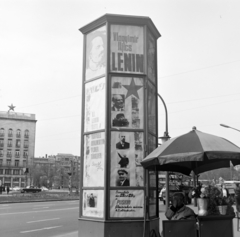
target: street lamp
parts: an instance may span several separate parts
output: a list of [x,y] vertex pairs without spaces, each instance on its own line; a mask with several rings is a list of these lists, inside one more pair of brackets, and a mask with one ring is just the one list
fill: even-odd
[[[220,124],[220,126],[227,128],[229,128],[237,131],[240,132],[240,130],[237,129],[224,124]],[[233,177],[232,172],[232,168],[230,164],[230,175],[231,179],[233,178],[232,175]]]
[[[159,137],[161,140],[162,138],[162,143],[163,143],[170,139],[170,137],[168,133],[168,114],[166,105],[163,99],[160,95],[159,93],[158,96],[161,100],[164,106],[165,112],[165,125],[166,123],[165,131],[163,137]],[[166,211],[169,205],[169,172],[166,172],[165,184],[166,190]]]
[[220,124],[220,126],[227,128],[230,128],[239,132],[240,132],[240,130],[237,129],[224,124]]

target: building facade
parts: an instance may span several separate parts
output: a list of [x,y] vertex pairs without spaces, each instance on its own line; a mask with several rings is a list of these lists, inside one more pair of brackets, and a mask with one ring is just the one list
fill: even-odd
[[35,148],[36,120],[34,114],[29,114],[9,111],[7,112],[0,112],[0,183],[3,186],[16,187],[14,186],[25,187],[28,183],[28,173],[29,161],[31,157],[34,157]]
[[53,155],[49,156],[41,157],[31,159],[30,174],[31,184],[37,186],[46,186],[49,188],[69,188],[69,181],[71,180],[73,188],[74,187],[78,186],[79,181],[78,183],[80,168],[80,156],[75,156],[71,154],[65,153],[58,153],[57,155]]

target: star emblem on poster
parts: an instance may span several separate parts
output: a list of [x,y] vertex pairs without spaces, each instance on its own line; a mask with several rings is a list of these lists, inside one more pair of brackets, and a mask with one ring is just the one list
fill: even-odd
[[12,103],[9,107],[8,105],[9,109],[8,112],[12,110],[13,111],[15,110],[13,109],[17,106],[13,106],[13,105]]
[[127,93],[126,98],[130,97],[129,96],[133,95],[139,99],[139,96],[137,91],[143,87],[144,86],[139,86],[135,84],[134,78],[132,78],[130,85],[122,85],[123,87],[127,89]]

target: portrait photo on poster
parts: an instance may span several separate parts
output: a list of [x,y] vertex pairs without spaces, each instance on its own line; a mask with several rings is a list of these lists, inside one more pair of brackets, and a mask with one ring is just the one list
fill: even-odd
[[112,111],[124,111],[125,103],[125,96],[122,94],[113,94],[112,97],[112,108],[111,106]]
[[129,135],[128,133],[120,132],[119,133],[119,141],[120,142],[116,143],[116,148],[119,149],[129,149],[130,147],[130,143],[128,142],[129,140]]
[[87,206],[91,208],[93,208],[97,207],[97,195],[92,193],[90,193],[90,196],[88,193],[87,198]]
[[126,119],[124,113],[117,113],[115,118],[113,119],[112,124],[113,127],[127,127],[129,126],[129,122],[127,118]]
[[86,68],[85,79],[88,80],[101,75],[105,74],[106,66],[106,26],[104,26],[92,32],[87,35],[86,54]]
[[130,186],[129,175],[129,171],[127,169],[119,168],[121,169],[117,169],[116,180],[116,186]]
[[129,159],[127,154],[121,152],[117,152],[118,156],[118,164],[120,168],[128,168],[129,164]]

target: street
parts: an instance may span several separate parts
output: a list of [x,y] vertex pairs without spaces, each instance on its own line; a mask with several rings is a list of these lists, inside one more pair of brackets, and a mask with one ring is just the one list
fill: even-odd
[[[6,237],[43,237],[61,237],[59,236],[68,237],[78,237],[78,223],[79,203],[78,199],[74,201],[66,201],[44,202],[19,203],[5,204],[0,204],[0,230],[1,236]],[[160,233],[162,229],[162,220],[166,220],[165,214],[165,207],[161,201],[159,207],[160,229]],[[240,236],[239,232],[236,231],[237,225],[237,219],[234,217],[233,222],[234,237]],[[191,208],[197,213],[197,208],[192,205],[187,205]]]
[[67,201],[45,202],[18,203],[6,204],[0,204],[0,230],[1,236],[6,237],[17,237],[21,236],[26,237],[45,237],[66,235],[66,234],[70,233],[74,234],[71,236],[77,236],[79,206],[79,205],[79,200]]

